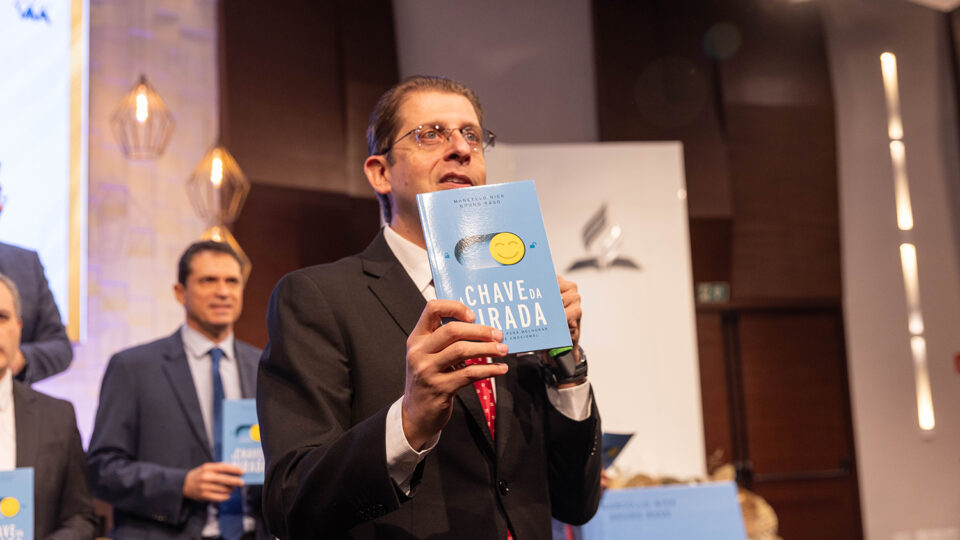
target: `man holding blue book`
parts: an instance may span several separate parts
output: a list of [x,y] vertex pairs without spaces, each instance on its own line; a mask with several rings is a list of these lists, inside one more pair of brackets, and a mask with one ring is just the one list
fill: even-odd
[[271,532],[281,538],[551,538],[550,516],[569,523],[584,523],[595,513],[600,497],[600,419],[586,375],[586,358],[579,347],[580,301],[574,283],[557,278],[573,347],[554,358],[540,354],[517,356],[504,344],[501,329],[477,323],[476,315],[462,302],[436,299],[416,198],[417,194],[486,184],[484,153],[495,137],[483,127],[480,103],[469,88],[444,78],[412,77],[391,88],[377,103],[368,130],[370,153],[363,168],[380,201],[386,225],[364,252],[331,264],[302,269],[285,276],[274,290],[267,316],[270,341],[261,361],[258,385],[259,420],[267,465],[264,511]]
[[21,297],[12,279],[0,272],[0,471],[33,468],[32,494],[0,492],[0,521],[5,527],[0,537],[16,538],[18,534],[11,529],[22,531],[26,524],[20,521],[26,514],[26,507],[33,507],[33,537],[82,540],[95,538],[96,522],[86,476],[83,450],[73,407],[70,403],[38,392],[14,378],[11,366],[19,349],[23,326]]
[[178,302],[184,306],[185,322],[172,335],[118,352],[111,358],[102,380],[98,410],[88,452],[88,468],[94,494],[113,506],[114,525],[111,538],[238,540],[268,539],[260,515],[260,487],[243,487],[242,469],[224,460],[222,446],[224,401],[252,397],[255,390],[257,362],[260,350],[235,338],[233,328],[242,310],[243,285],[242,262],[228,244],[204,240],[190,245],[180,257],[174,293]]

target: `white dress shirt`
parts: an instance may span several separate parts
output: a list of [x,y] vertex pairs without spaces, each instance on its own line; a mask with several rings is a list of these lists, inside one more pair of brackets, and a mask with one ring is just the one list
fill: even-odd
[[[180,329],[184,347],[199,403],[206,433],[211,451],[213,450],[213,386],[212,359],[209,353],[212,348],[219,347],[224,353],[219,365],[219,371],[226,400],[242,399],[242,394],[238,364],[235,354],[234,337],[232,333],[217,344],[185,323]],[[202,537],[216,537],[220,535],[218,515],[218,505],[209,503],[207,520],[202,530]],[[243,519],[244,531],[255,531],[256,524],[255,519],[245,513]]]
[[[410,494],[410,483],[416,467],[436,445],[440,437],[440,433],[419,452],[410,446],[403,432],[402,421],[402,396],[393,403],[388,411],[386,422],[386,451],[388,471],[391,477],[403,493]],[[387,225],[384,229],[384,239],[415,285],[428,302],[437,298],[426,250],[404,238]],[[561,390],[549,385],[546,386],[548,399],[557,410],[572,420],[581,421],[589,417],[592,405],[589,382]],[[496,380],[491,378],[494,393],[496,397]]]
[[12,372],[8,367],[0,379],[0,471],[12,470],[16,468],[16,435],[14,405],[12,390]]

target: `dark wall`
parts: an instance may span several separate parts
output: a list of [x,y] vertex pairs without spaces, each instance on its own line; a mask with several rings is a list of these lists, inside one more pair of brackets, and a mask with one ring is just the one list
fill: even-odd
[[289,0],[270,2],[234,0],[220,2],[221,139],[254,185],[245,207],[233,228],[234,235],[251,260],[253,271],[246,288],[244,313],[237,326],[237,336],[263,347],[267,341],[263,322],[269,295],[277,280],[289,271],[308,265],[332,261],[361,250],[378,230],[378,207],[361,169],[366,153],[365,132],[368,115],[379,95],[398,80],[392,9],[390,0],[309,2]]

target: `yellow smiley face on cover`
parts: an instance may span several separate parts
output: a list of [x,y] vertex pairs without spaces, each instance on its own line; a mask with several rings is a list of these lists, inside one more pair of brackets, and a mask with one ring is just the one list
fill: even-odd
[[492,256],[498,263],[505,265],[512,265],[517,263],[524,257],[525,251],[525,247],[520,237],[513,233],[507,232],[502,232],[497,234],[490,240],[489,249]]
[[18,499],[11,497],[5,497],[0,500],[0,513],[5,517],[15,517],[19,513],[20,505]]

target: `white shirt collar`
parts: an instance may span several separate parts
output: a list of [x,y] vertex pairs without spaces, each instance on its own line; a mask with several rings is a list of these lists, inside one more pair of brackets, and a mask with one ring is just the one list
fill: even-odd
[[384,237],[388,245],[420,292],[424,293],[433,280],[426,250],[404,238],[388,225],[384,227]]
[[12,371],[8,367],[0,380],[0,411],[5,411],[12,405]]
[[223,350],[227,359],[234,360],[234,336],[232,332],[217,344],[185,323],[181,327],[181,334],[185,349],[190,356],[194,358],[203,358],[213,347],[218,347]]

